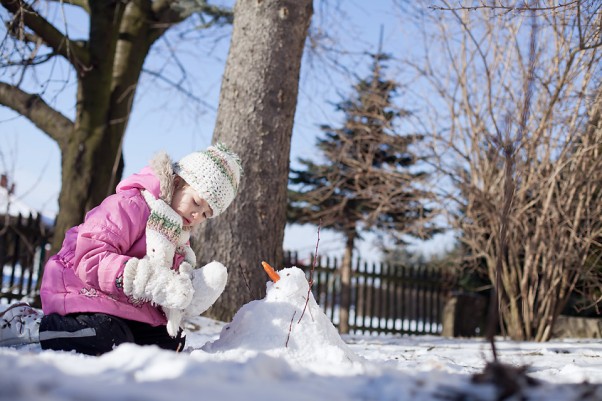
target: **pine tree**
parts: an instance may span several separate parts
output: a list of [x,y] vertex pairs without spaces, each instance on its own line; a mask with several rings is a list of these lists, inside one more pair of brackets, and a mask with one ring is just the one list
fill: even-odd
[[292,169],[289,181],[293,189],[289,189],[289,203],[288,218],[289,222],[302,224],[311,223],[342,233],[346,239],[345,252],[341,269],[342,289],[340,331],[347,332],[348,302],[352,252],[356,239],[361,239],[362,232],[371,232],[394,239],[399,244],[403,244],[405,235],[425,238],[431,236],[436,230],[430,221],[432,211],[425,205],[429,197],[428,192],[417,187],[428,175],[416,168],[420,159],[409,147],[423,140],[425,136],[418,134],[400,135],[395,131],[397,120],[409,116],[408,112],[395,107],[393,101],[398,89],[398,84],[383,77],[384,64],[390,57],[380,52],[371,56],[373,64],[370,75],[356,83],[352,97],[338,104],[336,109],[344,114],[344,123],[339,129],[326,125],[321,127],[324,137],[318,139],[317,146],[325,160],[320,165],[309,159],[299,159],[302,169]]

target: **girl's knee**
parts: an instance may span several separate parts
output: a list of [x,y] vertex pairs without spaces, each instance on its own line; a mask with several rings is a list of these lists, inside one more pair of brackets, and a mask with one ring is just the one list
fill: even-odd
[[113,316],[100,313],[74,314],[63,316],[56,314],[44,315],[40,327],[40,343],[43,349],[70,351],[91,355],[100,355],[110,351],[116,346],[123,343],[134,342],[133,334],[126,323],[121,319]]

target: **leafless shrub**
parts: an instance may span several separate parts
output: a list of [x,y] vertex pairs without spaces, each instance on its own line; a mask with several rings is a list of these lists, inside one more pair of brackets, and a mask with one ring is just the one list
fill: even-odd
[[602,130],[599,120],[602,99],[599,40],[601,15],[599,7],[585,10],[593,13],[585,18],[580,7],[547,8],[541,13],[528,12],[509,15],[493,9],[459,10],[442,1],[450,11],[430,14],[424,36],[430,41],[423,60],[407,62],[429,87],[427,105],[432,121],[426,122],[433,133],[433,153],[436,157],[435,167],[449,180],[450,185],[441,187],[442,200],[451,206],[450,222],[461,234],[460,239],[470,251],[470,257],[486,270],[492,283],[498,283],[498,297],[501,327],[512,339],[545,341],[550,338],[555,319],[579,282],[599,287],[602,279],[592,266],[591,254],[599,245],[602,231]]

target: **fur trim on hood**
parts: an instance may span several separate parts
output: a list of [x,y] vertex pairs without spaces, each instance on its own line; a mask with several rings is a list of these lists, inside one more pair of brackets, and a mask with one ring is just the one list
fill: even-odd
[[173,168],[173,163],[170,157],[164,152],[159,152],[150,160],[149,165],[150,167],[159,179],[160,183],[160,198],[168,204],[171,204],[173,194],[175,185],[175,176]]
[[[149,166],[159,180],[160,186],[160,198],[170,206],[175,188],[175,180],[176,174],[173,167],[174,163],[168,154],[164,152],[158,152],[149,162]],[[200,226],[195,226],[191,232],[191,237],[198,237],[200,230]]]

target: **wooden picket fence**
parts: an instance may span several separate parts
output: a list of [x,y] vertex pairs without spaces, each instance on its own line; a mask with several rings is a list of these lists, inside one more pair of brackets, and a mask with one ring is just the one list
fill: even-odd
[[38,307],[39,279],[41,275],[47,252],[47,248],[51,234],[50,229],[42,224],[40,214],[36,218],[30,214],[27,218],[19,214],[18,216],[0,216],[0,267],[1,271],[0,280],[0,300],[10,302],[14,300],[20,300],[25,299]]
[[[398,334],[441,334],[444,304],[455,286],[455,280],[453,276],[427,266],[404,266],[400,264],[370,263],[358,259],[353,263],[350,292],[349,321],[350,333],[363,334],[393,333]],[[46,259],[51,233],[49,228],[44,226],[38,217],[20,215],[16,217],[1,216],[0,221],[0,266],[1,270],[0,301],[6,303],[24,299],[39,307],[39,282]],[[341,290],[339,259],[325,257],[318,260],[313,272],[312,292],[317,302],[335,325],[339,325]],[[313,256],[304,262],[299,260],[296,253],[287,252],[284,267],[296,266],[303,269],[308,277],[313,264]]]
[[[427,266],[405,266],[398,264],[370,263],[357,259],[352,267],[349,314],[349,326],[351,334],[379,334],[383,333],[402,334],[427,334],[438,335],[442,333],[443,308],[456,283],[454,276]],[[340,261],[335,258],[319,258],[314,269],[312,291],[317,303],[336,326],[339,326],[339,313],[341,294],[340,272],[338,268]],[[305,262],[300,261],[296,253],[288,252],[285,256],[285,267],[296,266],[304,270],[308,278],[313,263],[311,257]]]

